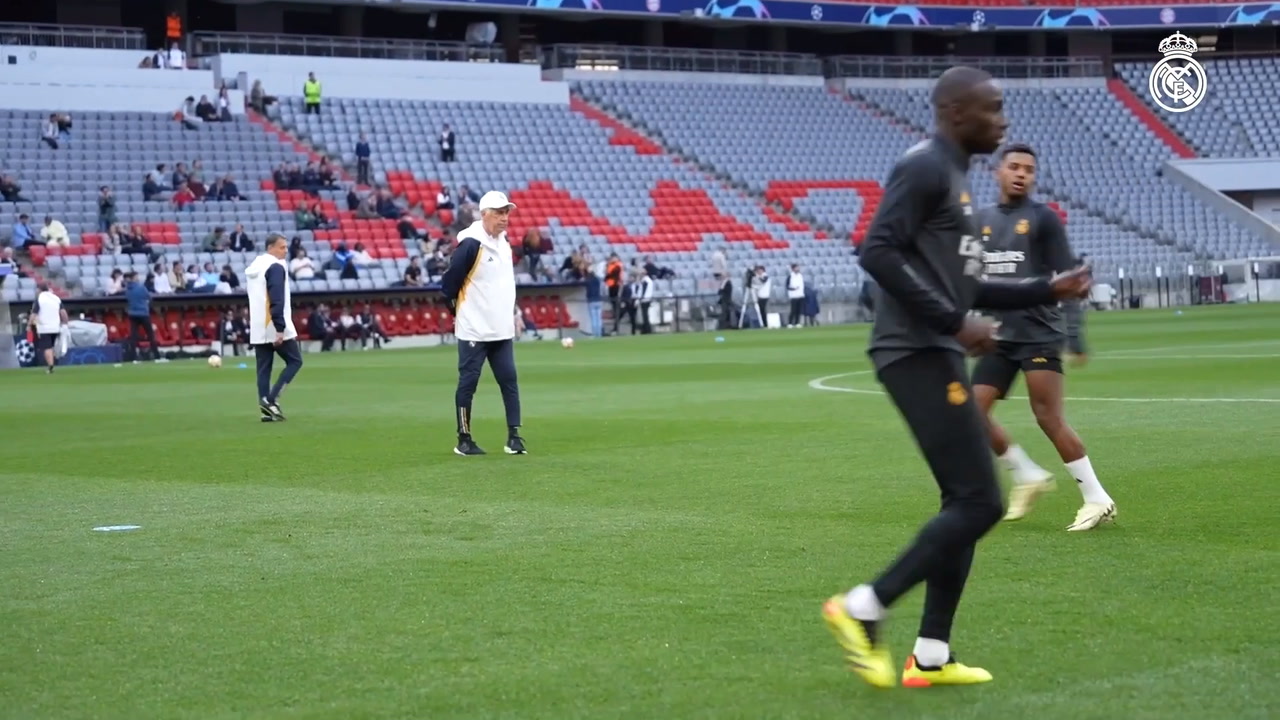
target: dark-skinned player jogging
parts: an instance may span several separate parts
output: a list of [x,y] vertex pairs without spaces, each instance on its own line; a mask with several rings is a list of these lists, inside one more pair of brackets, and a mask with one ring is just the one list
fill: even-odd
[[[1024,376],[1032,412],[1045,436],[1050,440],[1082,493],[1083,503],[1067,531],[1087,531],[1116,518],[1116,505],[1099,481],[1081,439],[1065,419],[1063,361],[1064,349],[1082,361],[1085,356],[1082,327],[1083,309],[1080,301],[1066,301],[1026,309],[1001,311],[992,315],[1000,324],[997,351],[980,358],[971,376],[976,400],[988,424],[992,449],[1013,478],[1005,520],[1025,518],[1038,498],[1055,487],[1052,474],[1034,462],[992,417],[994,404],[1005,397],[1020,373]],[[983,240],[985,272],[989,278],[1030,278],[1066,271],[1078,264],[1056,211],[1030,198],[1036,182],[1037,153],[1027,145],[1017,144],[1004,147],[996,169],[1001,202],[977,213]]]
[[889,608],[916,585],[925,584],[924,610],[915,645],[901,678],[904,686],[965,685],[991,681],[990,672],[958,662],[950,649],[952,625],[979,539],[1002,518],[1002,497],[983,419],[972,396],[964,355],[994,351],[996,323],[970,313],[972,308],[1011,309],[1049,304],[1060,298],[1082,296],[1089,288],[1089,276],[1083,269],[1058,276],[1013,282],[983,280],[982,244],[975,226],[967,175],[971,155],[995,152],[1006,130],[1003,94],[985,71],[959,66],[942,74],[932,93],[937,128],[933,136],[908,150],[896,163],[860,253],[861,266],[878,284],[877,310],[868,351],[880,382],[907,424],[941,491],[941,508],[903,553],[875,578],[827,601],[822,609],[824,620],[844,650],[851,669],[871,686],[892,687],[898,680],[881,627]]

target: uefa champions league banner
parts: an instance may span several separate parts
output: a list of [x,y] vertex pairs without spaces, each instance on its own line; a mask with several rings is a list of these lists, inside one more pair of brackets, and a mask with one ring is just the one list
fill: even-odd
[[[954,27],[958,25],[985,26],[1001,29],[1130,28],[1175,26],[1181,28],[1233,25],[1255,25],[1269,21],[1280,21],[1280,3],[1193,5],[1091,8],[1085,7],[1041,8],[1037,7],[993,8],[932,7],[926,4],[916,5],[829,3],[791,0],[429,0],[433,4],[446,3],[473,6],[523,7],[544,10],[673,16],[692,13],[703,17],[769,21],[814,22],[886,27]],[[413,4],[422,0],[400,0],[400,4]]]

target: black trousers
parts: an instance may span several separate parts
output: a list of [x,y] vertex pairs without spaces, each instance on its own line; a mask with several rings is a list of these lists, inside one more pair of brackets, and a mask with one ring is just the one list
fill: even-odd
[[801,321],[801,317],[804,303],[804,298],[794,298],[790,300],[788,325],[799,325]]
[[952,624],[972,563],[975,545],[1003,516],[1003,504],[983,419],[974,401],[963,356],[953,351],[920,351],[880,369],[879,380],[905,420],[941,491],[941,511],[925,524],[909,548],[873,583],[873,590],[886,608],[921,582],[927,585],[920,637],[949,641]]
[[305,105],[305,114],[319,114],[320,112],[321,103],[318,101],[313,103],[308,101]]
[[[272,343],[254,344],[259,399],[266,399],[275,403],[283,389],[296,377],[302,366],[303,362],[300,346],[296,338],[282,342],[278,347]],[[271,382],[274,360],[277,354],[286,364],[275,384]]]
[[759,320],[762,328],[768,328],[768,314],[767,309],[769,300],[766,298],[757,298],[757,306],[759,309]]
[[361,185],[370,185],[370,158],[357,158],[357,183]]
[[146,316],[129,316],[130,329],[128,346],[133,359],[137,360],[141,358],[138,345],[138,330],[143,329],[143,337],[148,341],[152,360],[158,358],[158,345],[153,325],[150,318]]
[[513,429],[521,426],[521,413],[517,374],[514,355],[514,339],[489,342],[458,340],[458,368],[459,376],[455,399],[458,435],[467,435],[471,434],[471,412],[472,402],[486,360],[501,391],[508,428]]
[[652,334],[652,326],[650,316],[650,310],[651,302],[639,302],[639,309],[641,332],[644,334]]

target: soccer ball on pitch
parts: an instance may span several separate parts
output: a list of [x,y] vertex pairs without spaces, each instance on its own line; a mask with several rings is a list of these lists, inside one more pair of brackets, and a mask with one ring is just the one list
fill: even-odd
[[222,367],[222,358],[218,355],[211,355],[208,359],[208,364],[210,368],[216,369]]
[[564,337],[561,341],[562,347],[566,349],[570,349],[574,347],[574,341],[572,337]]

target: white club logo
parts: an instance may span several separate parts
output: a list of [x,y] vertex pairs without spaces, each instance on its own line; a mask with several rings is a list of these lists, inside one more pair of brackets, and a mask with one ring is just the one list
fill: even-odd
[[823,15],[823,11],[821,6],[816,4],[811,7],[811,18],[815,21],[821,21]]
[[1207,90],[1207,80],[1203,66],[1191,56],[1199,49],[1194,40],[1180,33],[1176,33],[1159,42],[1158,51],[1165,56],[1153,68],[1149,77],[1149,91],[1152,98],[1159,107],[1169,112],[1176,113],[1186,112],[1196,107],[1205,97]]

